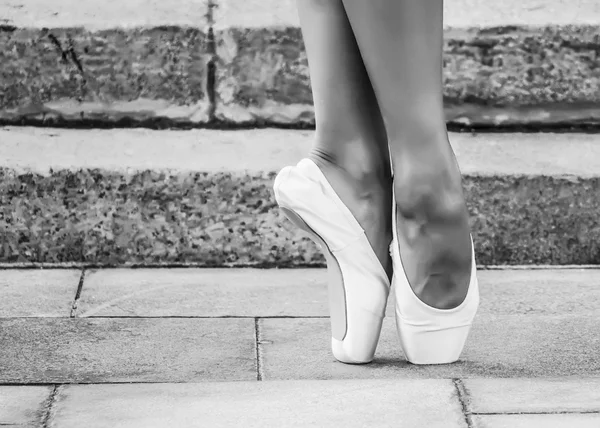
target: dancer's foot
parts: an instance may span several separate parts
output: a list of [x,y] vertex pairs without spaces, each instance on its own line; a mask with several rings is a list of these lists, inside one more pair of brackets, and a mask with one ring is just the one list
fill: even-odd
[[[393,202],[393,240],[391,250],[394,267],[394,276],[396,323],[402,349],[408,361],[414,364],[447,364],[459,360],[479,305],[479,295],[474,254],[464,202],[456,184],[449,176],[439,181],[440,176],[433,175],[425,176],[412,174],[413,182],[406,176],[394,186],[394,195],[400,194]],[[428,171],[420,167],[419,172]]]
[[451,309],[461,304],[467,294],[471,276],[472,254],[472,245],[467,210],[461,186],[460,175],[457,168],[448,172],[442,168],[435,170],[424,163],[414,162],[410,165],[404,163],[404,168],[394,176],[394,186],[397,209],[397,239],[400,257],[408,280],[414,292],[425,303],[437,309]]
[[303,159],[295,166],[288,166],[282,169],[275,179],[274,186],[275,197],[284,214],[297,226],[306,232],[322,250],[327,262],[331,325],[332,329],[332,351],[335,358],[342,362],[356,364],[368,363],[372,360],[376,349],[385,312],[390,286],[388,276],[370,245],[363,228],[333,188],[324,173],[312,159]]

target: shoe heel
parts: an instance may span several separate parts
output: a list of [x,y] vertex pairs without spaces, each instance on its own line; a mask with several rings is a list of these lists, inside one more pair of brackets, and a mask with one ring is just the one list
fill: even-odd
[[396,323],[398,333],[401,345],[407,360],[411,363],[417,365],[428,365],[449,364],[458,361],[462,352],[469,334],[471,327],[470,325],[448,328],[441,330],[433,331],[421,326],[414,326],[405,324],[397,318]]

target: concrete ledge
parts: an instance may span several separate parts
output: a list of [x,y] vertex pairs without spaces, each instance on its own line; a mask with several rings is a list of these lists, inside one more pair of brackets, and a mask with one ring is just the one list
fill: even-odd
[[[170,127],[313,126],[314,119],[307,63],[300,31],[297,27],[233,28],[216,31],[216,63],[213,59],[205,33],[195,28],[174,26],[137,29],[88,30],[83,28],[27,29],[4,26],[0,31],[0,71],[3,77],[0,86],[0,124],[97,127],[116,126]],[[447,29],[445,33],[444,72],[447,122],[456,129],[535,128],[600,128],[600,87],[598,26],[551,26],[535,28],[511,26],[479,29]]]
[[[128,174],[147,170],[177,173],[239,173],[262,174],[277,171],[287,165],[294,164],[307,154],[314,140],[314,131],[306,130],[259,129],[239,131],[187,130],[162,131],[142,129],[78,130],[29,127],[2,127],[0,131],[0,166],[20,171],[48,175],[53,170],[99,169]],[[475,176],[538,176],[600,178],[600,138],[597,134],[499,133],[450,133],[449,138],[463,173]]]

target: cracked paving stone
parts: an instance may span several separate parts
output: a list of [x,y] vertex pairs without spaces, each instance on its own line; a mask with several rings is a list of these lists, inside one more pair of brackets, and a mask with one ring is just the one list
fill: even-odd
[[78,286],[81,274],[81,270],[0,270],[0,294],[2,298],[0,302],[0,318],[17,317],[69,317]]

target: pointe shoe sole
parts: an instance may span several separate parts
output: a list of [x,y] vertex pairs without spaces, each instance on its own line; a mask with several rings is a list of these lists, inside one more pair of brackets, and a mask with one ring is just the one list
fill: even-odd
[[[343,248],[334,249],[302,217],[298,212],[288,206],[295,202],[293,188],[286,188],[287,178],[294,171],[293,167],[285,167],[276,178],[274,187],[276,198],[282,212],[295,226],[304,231],[323,253],[327,262],[329,303],[331,327],[331,349],[334,356],[338,361],[348,364],[366,364],[372,361],[379,338],[389,291],[389,284],[382,268],[372,250],[362,231],[356,237],[352,237],[350,245],[336,245]],[[312,178],[318,180],[320,185],[329,186],[323,175],[311,165],[304,162]],[[311,222],[316,223],[318,219],[313,217]],[[332,209],[329,213],[334,215],[336,211]],[[338,209],[341,201],[336,201]],[[329,194],[330,199],[336,196]],[[344,216],[339,220],[344,222]],[[380,265],[378,269],[374,262]]]
[[449,364],[458,361],[466,343],[471,327],[479,306],[479,290],[476,272],[476,263],[473,242],[471,237],[472,258],[471,275],[468,292],[462,303],[453,309],[438,309],[424,303],[414,292],[406,276],[399,254],[397,239],[397,220],[394,199],[393,208],[393,239],[391,247],[391,251],[394,273],[392,284],[395,288],[396,296],[395,308],[396,316],[396,326],[401,346],[406,358],[410,363],[418,365],[426,365]]

